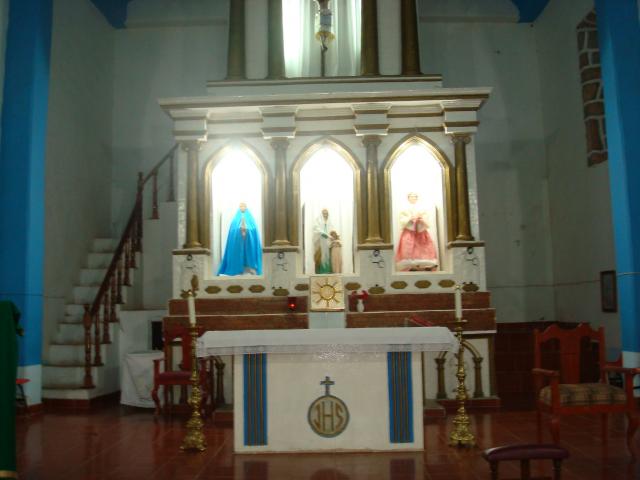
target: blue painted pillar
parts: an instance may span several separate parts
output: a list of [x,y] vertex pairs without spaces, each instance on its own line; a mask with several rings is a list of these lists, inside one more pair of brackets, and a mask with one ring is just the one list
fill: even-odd
[[46,126],[47,121],[52,17],[52,0],[10,0],[6,48],[0,146],[0,297],[14,301],[21,312],[25,335],[20,343],[19,374],[31,379],[27,392],[31,404],[41,403],[41,366],[43,302],[45,167]]
[[596,8],[604,94],[610,178],[618,284],[619,309],[621,321],[623,359],[626,366],[640,366],[640,30],[637,0],[596,0]]

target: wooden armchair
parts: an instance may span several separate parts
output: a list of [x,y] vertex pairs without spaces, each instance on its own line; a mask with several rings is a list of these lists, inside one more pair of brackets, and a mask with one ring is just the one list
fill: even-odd
[[[175,326],[163,328],[164,352],[164,359],[154,359],[154,387],[151,393],[152,398],[156,406],[155,415],[159,414],[161,411],[170,412],[173,405],[173,386],[181,386],[185,392],[187,387],[191,385],[191,369],[192,365],[191,348],[191,337],[189,327]],[[213,367],[211,358],[198,359],[199,363],[199,382],[202,394],[202,412],[203,416],[210,414],[213,409]],[[177,369],[173,370],[173,345],[176,340],[180,342],[182,357]],[[162,408],[158,396],[158,390],[162,385],[163,389],[164,404]],[[204,329],[198,328],[199,337],[204,333]],[[160,363],[164,363],[164,371],[161,371]]]
[[[624,368],[618,365],[608,364],[605,359],[605,347],[604,332],[602,327],[596,331],[586,324],[581,324],[575,329],[565,329],[552,325],[542,332],[537,330],[534,333],[534,367],[532,371],[534,379],[537,402],[538,442],[542,439],[542,413],[550,414],[550,430],[555,444],[559,443],[559,419],[560,415],[587,414],[601,414],[603,442],[606,442],[608,414],[615,412],[625,412],[628,418],[627,445],[634,459],[633,438],[639,424],[633,392],[633,379],[640,369]],[[581,366],[593,345],[597,341],[597,357],[599,377],[599,382],[585,382],[585,372],[581,372]],[[555,341],[559,348],[559,370],[543,369],[541,351]],[[620,388],[607,383],[607,377],[609,372],[617,372],[624,375],[624,388]],[[544,387],[545,379],[549,384]]]

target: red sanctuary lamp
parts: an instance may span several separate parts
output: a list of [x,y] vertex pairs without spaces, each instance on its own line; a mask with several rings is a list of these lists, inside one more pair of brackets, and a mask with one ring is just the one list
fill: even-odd
[[297,307],[297,298],[295,297],[288,297],[288,309],[291,311],[295,311]]

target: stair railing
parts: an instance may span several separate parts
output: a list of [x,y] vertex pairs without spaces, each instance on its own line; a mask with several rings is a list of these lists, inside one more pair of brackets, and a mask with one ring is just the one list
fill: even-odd
[[143,224],[144,189],[148,182],[152,181],[151,204],[151,219],[159,219],[158,198],[158,175],[162,167],[169,161],[167,201],[174,201],[175,155],[179,144],[175,144],[169,151],[151,170],[146,176],[139,172],[135,203],[108,268],[92,303],[84,305],[83,325],[84,329],[84,365],[85,371],[83,383],[83,388],[94,388],[92,372],[92,367],[103,365],[101,354],[101,345],[111,343],[109,324],[118,321],[117,312],[117,305],[123,304],[122,291],[122,286],[131,286],[130,270],[137,267],[136,254],[142,252]]

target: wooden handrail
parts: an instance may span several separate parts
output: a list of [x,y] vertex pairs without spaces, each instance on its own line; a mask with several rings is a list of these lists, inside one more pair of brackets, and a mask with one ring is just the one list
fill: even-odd
[[[157,190],[157,176],[161,167],[170,159],[170,169],[174,168],[174,156],[179,144],[175,144],[151,170],[146,176],[139,172],[135,203],[109,265],[92,303],[85,305],[83,323],[85,330],[85,363],[84,388],[94,388],[91,367],[102,364],[101,351],[101,344],[110,343],[109,330],[109,323],[117,321],[116,304],[122,304],[122,286],[130,286],[130,279],[129,270],[136,267],[136,254],[142,252],[143,206],[144,202],[143,198],[144,188],[149,179],[153,178],[153,192],[152,219],[158,219]],[[169,185],[169,201],[173,201],[173,185]],[[169,180],[173,182],[175,172],[169,171]],[[99,319],[102,310],[102,323]],[[95,329],[92,336],[91,328]],[[92,346],[94,355],[92,360]]]

